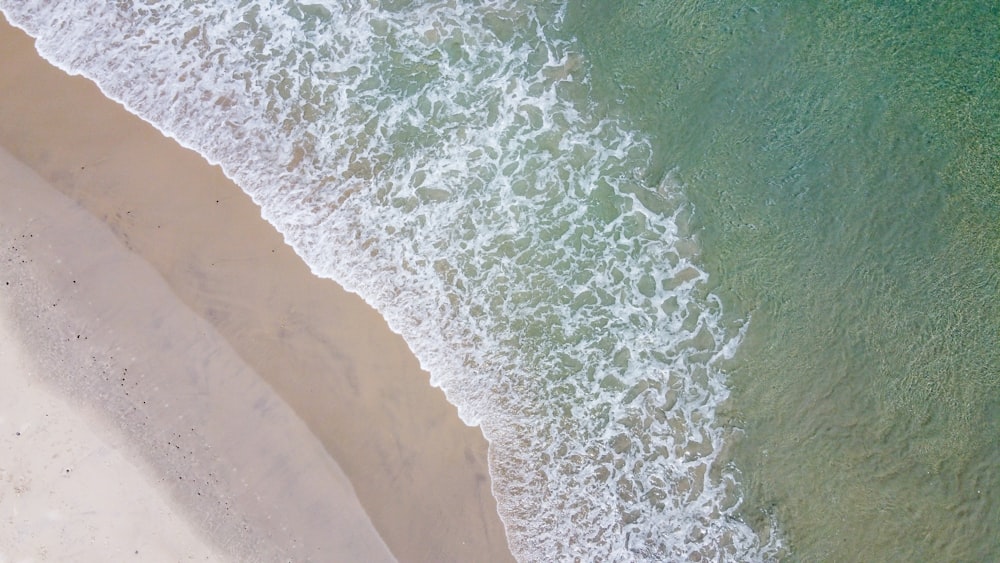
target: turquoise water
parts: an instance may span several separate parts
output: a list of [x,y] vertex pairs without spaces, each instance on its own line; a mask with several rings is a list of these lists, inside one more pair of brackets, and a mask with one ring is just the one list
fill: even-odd
[[752,317],[743,346],[727,369],[733,394],[723,413],[745,432],[733,455],[747,488],[744,516],[760,530],[776,515],[793,560],[986,561],[1000,558],[1000,209],[1000,5],[994,2],[764,3],[648,2],[626,5],[577,1],[569,11],[567,28],[580,38],[602,96],[651,135],[662,167],[675,167],[696,212],[693,220],[713,287],[733,315]]
[[350,1],[116,3],[69,1],[0,3],[10,19],[39,38],[39,52],[61,67],[94,79],[105,93],[227,171],[318,275],[336,280],[374,305],[403,337],[466,422],[478,425],[491,444],[490,473],[512,551],[520,560],[791,560],[990,559],[997,550],[998,278],[998,17],[994,6],[739,6],[703,2],[586,3]]

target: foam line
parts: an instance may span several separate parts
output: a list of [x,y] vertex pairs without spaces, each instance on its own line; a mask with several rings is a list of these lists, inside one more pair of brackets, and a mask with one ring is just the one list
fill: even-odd
[[63,69],[91,77],[107,95],[223,168],[262,208],[262,212],[317,275],[334,279],[372,304],[402,336],[468,424],[479,425],[491,444],[494,489],[513,553],[521,560],[656,560],[701,557],[762,560],[775,549],[736,518],[740,494],[735,472],[717,462],[726,437],[714,413],[728,393],[716,360],[733,355],[743,331],[723,324],[721,301],[704,288],[708,275],[697,265],[697,243],[678,226],[685,209],[682,188],[673,173],[654,183],[647,180],[652,148],[620,118],[602,114],[590,97],[586,62],[559,33],[562,6],[511,1],[386,3],[364,1],[219,3],[160,2],[119,10],[114,3],[79,1],[3,4],[8,17],[38,39],[39,52]]

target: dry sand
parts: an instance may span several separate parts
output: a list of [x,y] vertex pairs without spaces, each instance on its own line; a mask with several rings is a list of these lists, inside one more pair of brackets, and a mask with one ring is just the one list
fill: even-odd
[[[62,404],[15,395],[1,414],[13,427],[6,428],[12,451],[2,462],[9,486],[3,504],[11,536],[0,535],[0,553],[10,552],[16,562],[33,553],[68,561],[111,561],[139,551],[146,560],[177,561],[175,551],[156,552],[156,545],[126,532],[130,528],[156,535],[168,530],[157,518],[135,519],[128,513],[144,498],[171,498],[165,512],[188,528],[235,561],[315,560],[389,561],[393,558],[360,505],[348,479],[303,422],[234,351],[212,326],[181,303],[149,265],[121,244],[107,226],[53,188],[5,150],[0,150],[0,229],[3,296],[18,338],[0,349],[14,358],[29,355],[28,369],[3,373],[11,386],[27,374],[28,390],[46,386],[70,401]],[[123,461],[152,468],[145,480],[121,481],[135,470],[117,474],[122,465],[100,469],[108,443]],[[86,441],[61,433],[69,427],[50,408],[71,413]],[[41,524],[53,512],[66,513],[55,530]],[[55,416],[60,422],[41,425],[42,433],[30,432],[35,422],[47,423]],[[53,483],[53,470],[70,482]],[[192,542],[181,535],[177,546]]]
[[[394,556],[403,561],[506,561],[511,559],[490,489],[486,444],[478,429],[465,427],[439,390],[434,390],[401,339],[365,304],[330,281],[315,278],[260,215],[253,203],[216,169],[105,98],[89,80],[64,75],[37,57],[28,38],[4,24],[0,33],[0,145],[64,197],[61,205],[21,189],[22,210],[11,212],[12,187],[0,185],[0,225],[7,250],[0,285],[13,308],[12,317],[30,355],[39,359],[46,384],[74,397],[74,405],[117,429],[125,450],[150,472],[173,504],[220,549],[240,559],[253,552],[266,561],[268,550],[298,559],[345,560],[377,558],[380,540],[364,530],[368,518]],[[48,212],[56,208],[68,214],[81,210],[112,243],[80,234],[81,227],[60,227],[66,217]],[[352,507],[352,487],[363,510]]]
[[40,383],[31,361],[5,316],[0,310],[0,452],[4,452],[0,467],[0,561],[122,561],[126,560],[195,561],[217,561],[225,559],[179,512],[155,478],[155,474],[135,457],[124,453],[117,435],[95,419],[85,415]]

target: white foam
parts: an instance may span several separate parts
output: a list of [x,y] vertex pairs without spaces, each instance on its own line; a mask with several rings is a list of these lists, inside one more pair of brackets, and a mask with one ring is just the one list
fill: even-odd
[[41,53],[65,69],[92,77],[109,96],[222,167],[248,192],[317,275],[333,278],[374,305],[410,346],[468,424],[479,424],[492,445],[491,473],[512,550],[520,559],[657,560],[702,556],[735,560],[763,559],[775,549],[735,518],[739,494],[733,471],[716,463],[725,438],[714,411],[728,394],[715,360],[731,356],[743,333],[723,327],[720,301],[703,288],[708,275],[697,266],[694,241],[677,227],[683,207],[679,184],[672,174],[657,186],[640,180],[650,160],[649,143],[589,102],[585,63],[558,34],[559,7],[524,5],[513,1],[428,3],[352,1],[314,3],[256,2],[201,4],[170,0],[119,11],[113,3],[81,0],[50,5],[1,3],[9,17],[38,38]]

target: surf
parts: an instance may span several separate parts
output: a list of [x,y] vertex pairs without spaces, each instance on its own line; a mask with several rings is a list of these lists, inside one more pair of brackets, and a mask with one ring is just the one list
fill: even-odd
[[585,59],[559,30],[562,6],[504,2],[365,2],[204,4],[161,2],[125,7],[79,1],[42,6],[2,4],[10,20],[37,38],[40,53],[62,69],[92,78],[108,96],[223,169],[243,188],[316,275],[334,280],[371,303],[402,336],[466,423],[479,426],[491,445],[493,487],[512,551],[520,559],[664,560],[699,556],[737,560],[762,560],[777,549],[777,539],[762,540],[739,518],[740,490],[737,471],[725,463],[724,450],[732,436],[717,421],[716,409],[728,396],[721,364],[735,353],[747,325],[724,322],[722,301],[706,289],[708,275],[698,264],[698,240],[685,226],[692,211],[676,172],[656,177],[648,140],[592,99]]

